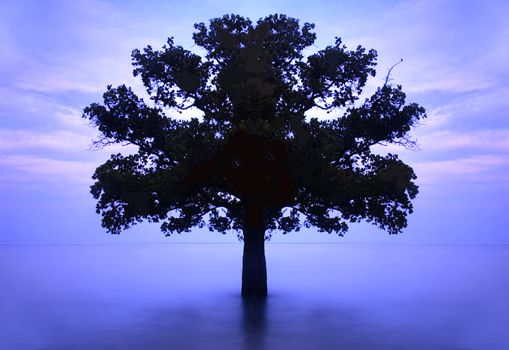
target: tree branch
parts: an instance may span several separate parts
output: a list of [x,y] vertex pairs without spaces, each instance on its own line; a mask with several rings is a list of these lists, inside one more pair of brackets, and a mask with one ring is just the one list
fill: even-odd
[[402,57],[397,63],[390,67],[387,74],[385,78],[384,87],[387,86],[388,83],[390,79],[390,75],[393,69],[398,65],[403,62],[403,61]]

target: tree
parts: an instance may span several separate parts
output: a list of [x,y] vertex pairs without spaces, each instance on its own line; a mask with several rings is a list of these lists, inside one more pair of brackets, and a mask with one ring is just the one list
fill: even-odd
[[[83,116],[99,129],[101,137],[93,143],[99,148],[116,142],[137,145],[137,153],[128,155],[115,154],[95,171],[91,192],[98,201],[96,212],[102,215],[102,225],[114,235],[141,221],[161,222],[161,230],[167,235],[189,231],[196,226],[224,233],[234,230],[244,243],[242,281],[242,296],[267,294],[264,242],[274,230],[286,233],[313,226],[322,232],[343,234],[348,230],[347,222],[366,220],[393,234],[400,232],[407,224],[406,216],[413,211],[411,201],[418,193],[413,170],[394,154],[380,155],[372,152],[372,145],[393,143],[413,147],[407,132],[425,115],[424,109],[415,103],[407,104],[401,86],[394,86],[387,81],[362,103],[358,101],[369,76],[374,76],[377,53],[359,46],[354,50],[348,50],[337,37],[334,44],[303,59],[303,50],[315,42],[314,24],[300,26],[298,19],[276,14],[259,20],[256,24],[238,15],[228,15],[195,25],[194,42],[207,52],[204,58],[175,44],[171,37],[159,52],[150,46],[132,53],[135,76],[140,76],[152,101],[148,104],[125,85],[114,88],[108,85],[103,104],[94,103],[85,108]],[[182,113],[192,108],[202,111],[202,117],[184,120],[172,117],[171,113]],[[311,118],[306,114],[314,108],[336,114],[336,118]]]

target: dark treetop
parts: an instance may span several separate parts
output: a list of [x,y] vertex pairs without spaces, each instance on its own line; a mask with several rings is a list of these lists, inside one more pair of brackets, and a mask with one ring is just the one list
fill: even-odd
[[[407,224],[406,215],[412,212],[412,200],[418,191],[413,170],[393,154],[383,156],[370,152],[373,145],[395,143],[410,147],[415,144],[408,137],[408,131],[426,115],[424,109],[415,103],[406,104],[403,88],[386,83],[362,103],[358,98],[369,76],[375,76],[376,52],[359,46],[354,50],[348,50],[337,37],[333,44],[304,59],[301,51],[314,43],[313,25],[278,14],[261,19],[256,24],[236,14],[213,19],[208,26],[203,23],[196,24],[193,40],[208,53],[203,58],[175,44],[172,37],[160,51],[150,47],[132,52],[135,77],[140,75],[152,102],[146,103],[127,86],[108,87],[102,104],[93,103],[84,110],[84,117],[100,130],[101,138],[94,143],[100,147],[113,143],[135,144],[139,152],[127,156],[115,154],[95,171],[91,192],[98,201],[97,212],[101,214],[103,226],[115,234],[145,219],[151,222],[160,222],[164,234],[187,232],[196,226],[224,233],[232,229],[244,240],[249,227],[259,227],[265,239],[276,229],[286,234],[303,226],[341,235],[348,230],[347,222],[369,221],[390,233],[399,233]],[[184,112],[193,107],[203,112],[203,118],[183,120],[172,119],[172,114]],[[325,110],[336,118],[326,120],[306,117],[306,113],[315,108]]]

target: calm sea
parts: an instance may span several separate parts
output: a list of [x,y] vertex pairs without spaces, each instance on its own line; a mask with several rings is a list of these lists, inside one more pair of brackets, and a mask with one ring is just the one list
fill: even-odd
[[456,349],[509,350],[509,246],[450,246],[319,244],[272,244],[267,244],[269,299],[265,302],[244,304],[239,296],[242,244],[84,245],[26,246],[0,245],[0,350],[38,349],[50,350],[95,349],[224,349],[349,349],[427,349]]

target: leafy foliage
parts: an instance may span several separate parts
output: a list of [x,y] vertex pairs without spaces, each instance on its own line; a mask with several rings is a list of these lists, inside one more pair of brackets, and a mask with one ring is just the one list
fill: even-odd
[[[176,45],[171,37],[160,51],[149,46],[132,52],[134,76],[140,76],[152,101],[149,106],[126,86],[108,87],[102,104],[95,103],[86,108],[83,116],[99,129],[102,137],[95,144],[100,147],[113,143],[128,143],[138,146],[138,154],[126,156],[115,154],[95,171],[91,192],[98,201],[97,210],[103,217],[102,225],[112,233],[117,233],[145,219],[161,223],[161,230],[167,234],[185,232],[197,226],[224,233],[233,229],[242,237],[250,223],[250,213],[257,207],[263,215],[258,216],[267,238],[274,229],[286,233],[313,225],[323,232],[342,234],[348,230],[347,223],[366,220],[394,234],[406,227],[406,215],[412,212],[412,202],[418,191],[413,170],[392,154],[384,156],[370,152],[373,145],[395,143],[411,147],[408,132],[426,113],[418,104],[405,104],[405,95],[400,86],[384,85],[362,103],[356,103],[369,77],[375,75],[376,52],[359,47],[349,52],[338,37],[334,44],[304,59],[301,52],[315,42],[314,25],[276,14],[259,20],[256,24],[238,15],[228,15],[195,25],[194,42],[208,52],[204,58]],[[203,112],[203,119],[178,120],[170,116],[171,112],[182,113],[193,107]],[[337,116],[330,120],[308,118],[306,113],[315,107]]]

